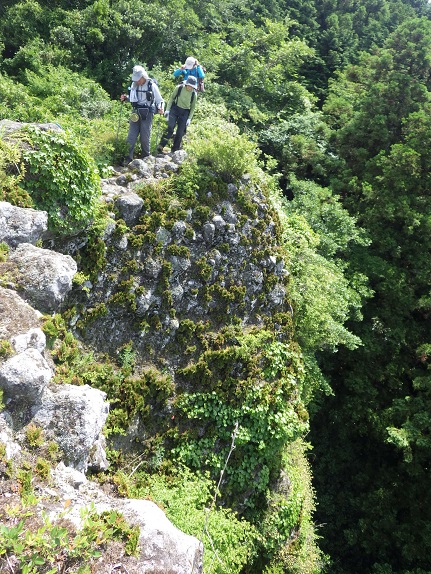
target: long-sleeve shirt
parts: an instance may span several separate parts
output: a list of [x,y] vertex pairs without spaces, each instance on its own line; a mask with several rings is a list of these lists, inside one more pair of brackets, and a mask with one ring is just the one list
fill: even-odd
[[135,82],[133,82],[130,88],[129,96],[129,100],[132,104],[136,104],[140,106],[147,106],[151,105],[151,99],[153,98],[148,99],[147,94],[149,90],[149,82],[151,82],[151,90],[153,93],[154,98],[153,102],[156,108],[158,109],[164,105],[164,101],[157,86],[155,82],[151,80],[147,80],[144,85],[139,85]]
[[200,64],[198,64],[198,65],[191,69],[192,70],[178,68],[173,72],[174,78],[178,78],[182,73],[184,77],[184,82],[191,75],[196,77],[198,80],[201,79],[205,78],[205,74]]
[[192,119],[196,107],[197,95],[194,90],[187,90],[183,84],[179,84],[179,85],[175,87],[170,97],[167,105],[166,110],[169,111],[175,100],[179,91],[180,91],[177,101],[175,102],[178,107],[190,110],[189,114],[188,119]]

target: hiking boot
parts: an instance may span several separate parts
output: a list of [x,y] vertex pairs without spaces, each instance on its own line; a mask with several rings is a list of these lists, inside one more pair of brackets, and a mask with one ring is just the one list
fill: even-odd
[[133,161],[133,158],[127,157],[126,157],[123,162],[123,167],[126,167],[129,163]]

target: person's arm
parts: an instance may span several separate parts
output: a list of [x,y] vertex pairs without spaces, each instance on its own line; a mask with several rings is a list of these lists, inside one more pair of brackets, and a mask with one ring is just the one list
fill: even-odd
[[177,69],[173,72],[173,76],[176,78],[177,78],[182,74],[184,73],[183,67]]
[[122,102],[125,101],[130,101],[130,94],[133,84],[132,85],[132,86],[128,88],[129,94],[123,93],[121,94],[120,99]]
[[165,110],[169,112],[176,96],[179,89],[180,85],[179,85],[175,87],[170,97]]
[[196,92],[192,93],[191,102],[189,115],[188,117],[189,123],[190,123],[193,117],[196,106],[197,99],[197,95]]

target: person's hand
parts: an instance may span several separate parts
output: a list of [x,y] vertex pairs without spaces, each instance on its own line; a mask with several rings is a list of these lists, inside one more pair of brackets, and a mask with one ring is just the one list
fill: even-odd
[[162,115],[164,114],[164,110],[163,107],[159,107],[161,108],[158,108],[158,113]]
[[167,120],[169,117],[169,110],[166,110],[164,113],[164,116]]
[[121,94],[120,99],[122,101],[128,100],[127,99],[127,95],[125,94]]
[[190,124],[191,122],[191,119],[187,119],[186,124],[187,128]]

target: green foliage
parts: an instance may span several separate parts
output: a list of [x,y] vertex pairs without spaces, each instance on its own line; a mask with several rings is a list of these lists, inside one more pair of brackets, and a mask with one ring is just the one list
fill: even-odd
[[[0,525],[0,558],[10,563],[11,557],[18,562],[20,570],[23,574],[30,574],[36,572],[47,572],[54,573],[57,569],[58,558],[61,554],[62,568],[75,567],[83,567],[86,563],[93,564],[101,556],[101,551],[108,541],[117,540],[123,543],[126,555],[136,555],[138,548],[139,527],[130,527],[125,521],[123,516],[114,510],[105,512],[99,515],[93,507],[82,510],[81,515],[83,524],[81,529],[75,532],[62,521],[51,520],[45,513],[38,517],[36,507],[27,506],[21,520],[11,527],[5,524]],[[28,528],[29,522],[37,527]]]
[[51,113],[52,117],[59,117],[60,115],[71,116],[77,115],[80,119],[85,118],[93,119],[101,117],[110,111],[111,104],[108,98],[108,94],[95,82],[86,78],[83,75],[61,66],[48,65],[35,72],[28,70],[26,74],[26,88],[31,96],[43,102],[44,108]]
[[354,349],[361,341],[345,327],[346,321],[353,316],[359,317],[359,310],[362,304],[361,297],[370,295],[365,283],[365,278],[358,273],[350,279],[345,271],[347,267],[341,259],[334,259],[334,256],[346,250],[350,242],[355,243],[365,242],[360,232],[356,230],[354,221],[331,196],[329,191],[309,183],[295,182],[294,187],[296,193],[294,201],[288,202],[274,191],[272,195],[272,201],[277,208],[281,219],[283,240],[289,257],[293,280],[293,298],[296,309],[295,318],[301,343],[306,350],[335,349],[342,344]]
[[0,360],[9,358],[14,352],[14,350],[11,344],[8,340],[2,339],[0,339]]
[[64,319],[61,314],[56,313],[51,316],[46,316],[42,325],[42,329],[47,338],[47,344],[48,348],[52,347],[56,339],[60,337],[65,335],[66,331],[66,324]]
[[[265,157],[265,163],[280,172],[293,201],[286,203],[275,193],[291,273],[292,316],[303,351],[300,384],[292,396],[285,367],[297,352],[279,337],[269,340],[265,350],[255,346],[255,365],[244,342],[208,343],[198,327],[181,319],[177,340],[194,358],[179,378],[192,393],[177,404],[181,415],[176,446],[197,467],[204,463],[217,475],[233,424],[240,418],[239,441],[226,498],[237,483],[271,489],[289,436],[276,443],[263,426],[268,418],[276,432],[285,430],[273,420],[293,396],[295,415],[287,419],[299,433],[306,425],[305,405],[326,383],[321,368],[336,391],[323,410],[332,420],[321,419],[315,439],[323,445],[316,458],[328,479],[320,495],[323,520],[335,556],[333,572],[422,573],[429,570],[429,501],[427,483],[429,463],[429,284],[429,147],[430,10],[426,0],[298,1],[188,3],[183,0],[165,3],[122,0],[60,2],[3,0],[0,7],[0,119],[57,122],[73,134],[78,148],[94,157],[100,171],[125,148],[127,124],[123,106],[110,100],[98,82],[116,98],[129,82],[131,66],[139,62],[155,72],[165,96],[173,89],[172,70],[193,53],[208,67],[206,92],[199,96],[197,112],[184,143],[191,156],[177,177],[141,189],[148,215],[128,238],[135,249],[157,245],[156,230],[161,224],[168,230],[175,216],[168,213],[169,204],[179,199],[205,224],[214,203],[226,197],[226,183],[256,172],[258,150],[227,121],[232,119],[275,160]],[[173,382],[160,371],[143,373],[136,367],[133,347],[119,349],[118,365],[85,352],[53,317],[45,326],[50,346],[60,333],[62,340],[55,347],[56,381],[96,384],[107,389],[114,404],[111,429],[124,430],[135,413],[146,418],[154,400],[166,415]],[[63,231],[78,230],[94,218],[93,167],[68,166],[84,177],[70,177],[59,170],[60,186],[54,180],[56,160],[66,165],[61,154],[40,146],[33,167],[48,166],[50,174],[30,172],[14,144],[0,140],[0,199],[25,207],[49,208]],[[262,566],[264,572],[312,572],[317,560],[304,532],[290,542],[296,561],[275,551],[273,562]],[[296,498],[286,502],[261,490],[260,501],[267,501],[274,513],[264,524],[274,526],[276,546],[300,514],[301,488],[295,480]],[[81,274],[93,282],[106,263],[106,252],[99,225],[81,255]],[[206,285],[205,300],[242,303],[241,286],[228,289]],[[130,283],[131,263],[114,302],[132,306]],[[250,569],[250,555],[236,558],[226,550],[233,571]],[[246,217],[256,218],[255,207],[241,191],[237,197]],[[105,302],[99,302],[77,328],[109,311]],[[168,265],[163,270],[163,302],[170,302]],[[203,260],[198,267],[203,280],[209,280],[210,270]],[[320,96],[324,115],[314,112],[314,93]],[[22,188],[24,174],[33,185],[32,196]],[[187,256],[179,246],[170,248],[170,256]],[[277,400],[278,378],[287,394]],[[153,316],[153,326],[163,329],[159,316]],[[83,192],[87,174],[93,191]],[[366,227],[369,246],[357,226]],[[39,192],[48,207],[34,199]],[[329,77],[332,92],[325,102]],[[200,344],[208,353],[199,358]],[[417,13],[425,19],[408,20]]]
[[17,480],[19,487],[19,492],[22,501],[24,505],[29,503],[33,500],[33,496],[34,492],[32,483],[33,481],[33,470],[25,468],[22,468],[17,471]]
[[25,430],[25,434],[27,442],[30,448],[37,448],[41,446],[44,442],[44,437],[43,428],[39,427],[32,423],[30,423]]
[[34,469],[35,473],[43,480],[47,480],[49,476],[51,468],[51,466],[49,462],[39,457],[38,456]]
[[[145,369],[139,368],[135,364],[136,353],[133,349],[131,343],[126,344],[118,350],[118,366],[106,355],[96,357],[93,352],[87,352],[71,333],[61,330],[55,330],[57,337],[54,347],[51,353],[56,365],[54,382],[62,384],[91,385],[106,392],[111,405],[106,428],[106,433],[124,433],[134,416],[139,415],[150,424],[149,416],[152,409],[163,409],[172,396],[173,390],[172,378],[154,368]],[[44,326],[45,330],[52,323],[48,322]]]
[[195,474],[183,467],[178,467],[169,475],[138,473],[131,480],[123,473],[117,473],[116,481],[122,491],[130,497],[151,499],[164,509],[169,519],[183,531],[200,539],[205,546],[204,559],[204,571],[208,574],[239,574],[251,560],[255,553],[256,545],[259,535],[257,529],[228,509],[221,507],[210,507],[216,487],[215,483],[206,475],[199,472]]
[[9,247],[7,243],[1,242],[0,245],[0,263],[2,263],[6,261],[8,257],[9,253]]
[[[271,475],[278,467],[281,449],[307,429],[306,412],[300,398],[303,375],[301,356],[296,349],[275,341],[268,332],[237,337],[234,344],[225,344],[221,350],[209,350],[202,354],[196,362],[192,362],[179,372],[181,384],[195,390],[179,396],[176,402],[177,414],[189,430],[177,434],[177,443],[172,453],[182,462],[193,468],[208,468],[214,478],[221,469],[232,430],[238,422],[236,447],[226,474],[226,494],[250,509],[254,507],[268,487]],[[204,433],[204,438],[195,437],[197,420]],[[235,377],[230,373],[234,367]]]
[[219,64],[217,72],[219,83],[226,86],[227,90],[220,88],[234,117],[249,120],[256,124],[263,123],[274,114],[285,115],[305,109],[313,97],[296,80],[298,70],[303,62],[313,54],[313,50],[298,38],[289,38],[289,29],[292,23],[288,19],[276,22],[265,18],[258,26],[250,19],[228,26],[228,38],[223,44],[223,59]]
[[[288,478],[288,487],[283,493],[283,485],[268,496],[268,505],[260,524],[261,544],[265,550],[258,555],[271,558],[271,564],[282,568],[281,572],[303,574],[316,574],[321,572],[326,560],[317,546],[318,537],[312,521],[314,512],[315,496],[311,483],[311,474],[309,464],[306,455],[306,450],[311,447],[304,443],[301,439],[297,439],[286,447],[283,457],[283,472]],[[264,572],[272,572],[270,568]]]
[[[337,395],[325,402],[315,421],[316,432],[322,433],[316,459],[320,461],[315,473],[317,489],[325,493],[319,510],[328,522],[326,538],[332,541],[331,551],[339,573],[354,570],[404,573],[429,568],[430,545],[427,533],[431,519],[430,513],[419,510],[418,497],[422,508],[428,508],[427,479],[430,456],[429,380],[428,369],[429,321],[429,259],[426,254],[430,248],[429,205],[429,104],[430,22],[424,19],[404,22],[389,38],[384,49],[362,58],[358,67],[348,69],[334,89],[327,108],[332,126],[336,129],[336,152],[346,164],[334,186],[344,190],[345,204],[366,230],[371,242],[367,249],[357,248],[354,260],[368,276],[375,297],[368,299],[362,310],[363,321],[351,323],[352,330],[360,336],[364,345],[351,355],[343,350],[325,364]],[[347,489],[340,481],[330,482],[324,477],[335,474],[352,476]],[[335,440],[343,444],[343,451],[323,454]],[[330,412],[331,425],[324,414]]]
[[133,343],[129,342],[122,347],[118,352],[120,360],[120,364],[122,368],[126,370],[131,372],[135,364],[136,357],[136,353],[133,349]]
[[214,117],[216,110],[211,106],[205,105],[204,109],[200,111],[199,120],[190,138],[188,148],[199,163],[207,166],[225,181],[234,183],[246,173],[255,173],[257,168],[256,158],[258,154],[257,146],[245,136],[240,134],[238,128],[233,124],[222,120],[224,114],[223,107],[219,111],[221,117],[216,121]]
[[81,268],[81,272],[88,277],[90,281],[95,281],[97,278],[99,273],[105,269],[107,263],[106,252],[106,245],[102,238],[102,234],[109,220],[108,218],[104,216],[103,212],[100,208],[96,214],[96,219],[87,231],[88,242],[78,255],[77,258]]
[[22,155],[27,167],[27,176],[23,184],[24,188],[30,193],[36,207],[48,211],[49,227],[57,232],[66,233],[88,227],[95,217],[100,193],[100,184],[97,171],[90,157],[81,149],[72,136],[65,133],[44,132],[38,129],[29,129],[26,137],[34,148],[29,150],[23,150]]
[[289,118],[270,125],[265,129],[260,130],[258,135],[259,141],[265,152],[278,159],[280,163],[279,168],[288,177],[293,172],[298,179],[311,179],[320,183],[326,183],[328,174],[334,169],[335,158],[330,155],[329,141],[330,131],[321,113],[307,110],[300,114],[292,114]]
[[18,146],[5,140],[0,133],[0,201],[6,201],[14,205],[22,207],[31,207],[33,204],[31,197],[20,185],[25,175],[25,169],[21,158],[21,154]]

